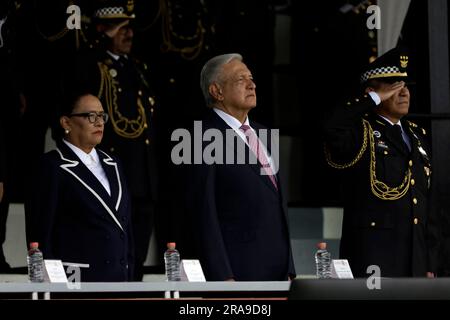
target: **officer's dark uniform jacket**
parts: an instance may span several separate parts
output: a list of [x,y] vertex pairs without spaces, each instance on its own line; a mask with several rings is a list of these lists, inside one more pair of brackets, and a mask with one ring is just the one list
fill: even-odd
[[87,86],[90,91],[100,99],[105,110],[111,118],[105,126],[105,132],[101,147],[109,152],[118,156],[122,162],[132,197],[146,198],[150,201],[156,200],[156,151],[155,139],[154,112],[156,108],[156,100],[147,76],[147,65],[131,57],[116,59],[107,53],[105,44],[105,36],[93,40],[90,49],[80,55],[77,71],[80,86]]
[[344,215],[340,253],[341,258],[348,259],[353,272],[356,277],[368,276],[367,267],[371,265],[379,265],[382,277],[425,276],[427,271],[436,272],[437,230],[435,212],[431,207],[430,198],[432,169],[429,156],[430,152],[425,140],[426,132],[415,124],[404,119],[400,122],[411,143],[411,152],[405,145],[400,135],[396,135],[392,125],[372,111],[376,106],[370,96],[366,95],[336,108],[333,114],[325,123],[326,156],[328,164],[342,173],[344,188]]

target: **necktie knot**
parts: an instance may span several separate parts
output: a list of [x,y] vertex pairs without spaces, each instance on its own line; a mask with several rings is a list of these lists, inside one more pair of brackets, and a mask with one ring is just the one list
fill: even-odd
[[243,124],[242,126],[241,124],[240,130],[242,130],[245,134],[250,128],[250,126]]

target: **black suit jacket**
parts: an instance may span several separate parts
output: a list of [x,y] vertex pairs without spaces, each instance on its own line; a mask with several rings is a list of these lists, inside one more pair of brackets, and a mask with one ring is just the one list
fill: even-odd
[[131,225],[130,220],[130,202],[127,187],[119,163],[101,150],[97,149],[100,160],[109,182],[111,191],[111,197],[98,180],[67,145],[61,142],[56,150],[47,153],[42,157],[33,188],[26,205],[26,225],[28,242],[37,241],[46,259],[59,259],[66,262],[89,264],[89,269],[81,269],[81,281],[130,281],[134,257]]
[[[413,123],[402,119],[401,124],[411,143],[411,151],[404,147],[401,136],[396,136],[392,125],[373,112],[375,104],[369,96],[363,96],[337,108],[326,123],[326,138],[329,154],[328,163],[347,164],[354,163],[346,168],[339,168],[343,178],[344,192],[344,213],[340,257],[348,260],[355,276],[367,277],[366,268],[371,265],[379,265],[382,276],[391,277],[425,276],[427,271],[436,272],[439,237],[437,212],[431,200],[432,188],[430,153],[425,136],[425,131]],[[377,196],[378,192],[387,190],[385,199]],[[364,131],[363,118],[368,125]],[[408,171],[411,175],[408,180]]]
[[[208,281],[221,281],[230,278],[240,281],[278,281],[287,280],[289,275],[295,275],[295,271],[292,256],[287,221],[287,212],[284,205],[279,182],[277,191],[268,177],[260,174],[260,164],[203,164],[193,164],[191,181],[193,222],[201,263]],[[210,110],[202,123],[203,130],[218,129],[224,136],[227,129],[232,130],[214,111]],[[236,154],[236,145],[231,145],[223,142],[223,154],[229,153]],[[251,126],[257,130],[263,127],[252,121]],[[246,152],[250,149],[245,146]]]

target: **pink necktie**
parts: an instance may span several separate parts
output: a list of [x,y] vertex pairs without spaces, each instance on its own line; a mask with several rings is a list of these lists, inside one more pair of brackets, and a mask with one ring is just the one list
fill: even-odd
[[278,190],[277,183],[275,177],[268,161],[261,146],[260,147],[260,142],[258,138],[254,132],[248,125],[242,125],[240,128],[244,133],[246,135],[247,141],[252,152],[256,155],[259,162],[276,189]]

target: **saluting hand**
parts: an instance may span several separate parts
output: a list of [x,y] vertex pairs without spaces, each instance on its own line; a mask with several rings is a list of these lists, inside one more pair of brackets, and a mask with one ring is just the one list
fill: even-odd
[[129,24],[129,20],[126,20],[118,24],[114,25],[111,27],[103,31],[109,38],[112,38],[119,32],[120,28]]
[[385,101],[392,97],[395,94],[401,90],[405,87],[405,82],[403,81],[399,81],[385,86],[381,86],[374,91],[378,94],[379,98],[380,96],[381,101]]

